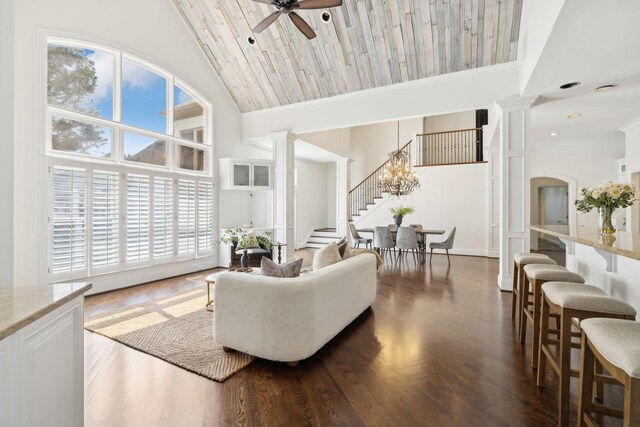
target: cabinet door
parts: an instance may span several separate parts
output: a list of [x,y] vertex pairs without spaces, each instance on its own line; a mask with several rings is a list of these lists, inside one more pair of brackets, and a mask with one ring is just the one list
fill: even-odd
[[84,386],[83,325],[82,297],[79,297],[55,310],[17,333],[14,350],[18,352],[19,360],[16,382],[19,386],[18,398],[19,418],[18,425],[32,426],[69,427],[83,425]]
[[271,188],[271,169],[270,165],[266,164],[253,164],[253,188]]
[[12,390],[15,386],[11,374],[11,343],[12,335],[0,341],[0,427],[8,427],[15,424],[11,422],[10,417],[13,413],[12,402]]
[[246,164],[234,163],[232,166],[232,187],[239,188],[251,188],[251,164]]

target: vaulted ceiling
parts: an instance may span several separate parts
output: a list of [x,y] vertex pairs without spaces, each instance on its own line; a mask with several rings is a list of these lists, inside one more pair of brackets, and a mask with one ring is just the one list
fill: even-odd
[[[264,109],[322,98],[474,68],[516,60],[522,0],[345,0],[341,7],[330,9],[332,20],[327,24],[321,20],[321,10],[302,10],[298,12],[318,34],[314,40],[307,40],[284,15],[261,34],[253,34],[250,29],[275,10],[272,6],[248,0],[173,0],[191,28],[196,38],[242,112]],[[257,40],[253,46],[246,41],[250,35]]]

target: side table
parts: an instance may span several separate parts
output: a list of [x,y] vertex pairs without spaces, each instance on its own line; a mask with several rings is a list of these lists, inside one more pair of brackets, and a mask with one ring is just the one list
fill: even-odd
[[207,287],[207,302],[205,306],[205,308],[209,311],[213,311],[213,300],[211,297],[210,293],[210,289],[211,285],[215,284],[216,276],[216,274],[209,274],[205,279],[205,280]]

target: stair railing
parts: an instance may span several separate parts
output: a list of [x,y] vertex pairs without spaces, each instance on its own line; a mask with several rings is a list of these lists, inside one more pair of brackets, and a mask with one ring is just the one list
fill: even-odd
[[459,164],[474,163],[483,161],[483,143],[482,139],[483,135],[482,128],[467,129],[451,131],[430,133],[417,135],[417,161],[415,166],[425,166]]
[[[389,160],[387,160],[373,172],[352,189],[349,193],[349,220],[352,220],[353,216],[358,216],[361,210],[365,210],[369,204],[374,204],[376,199],[381,199],[383,195],[378,186],[378,183],[384,172],[385,167],[389,164]],[[410,141],[399,149],[406,154],[411,158],[411,145],[412,141]]]

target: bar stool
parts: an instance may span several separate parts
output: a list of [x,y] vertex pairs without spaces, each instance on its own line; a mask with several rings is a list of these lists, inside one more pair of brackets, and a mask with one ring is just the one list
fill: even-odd
[[[543,300],[541,309],[540,338],[537,380],[538,387],[543,387],[547,359],[559,377],[558,405],[559,409],[559,426],[565,426],[569,424],[570,378],[579,376],[578,371],[571,370],[572,327],[574,319],[582,320],[596,317],[635,320],[636,311],[632,306],[618,299],[609,296],[601,289],[595,286],[564,282],[547,282],[541,286]],[[560,340],[548,337],[550,333],[558,332],[549,328],[549,317],[550,313],[560,314]],[[559,358],[554,353],[549,345],[558,345]],[[602,369],[598,366],[598,374]]]
[[[582,334],[581,339],[581,368],[578,407],[578,425],[599,425],[590,414],[597,413],[622,417],[624,426],[629,427],[640,427],[640,323],[626,320],[598,318],[581,321]],[[592,397],[594,380],[611,382],[623,385],[625,389],[623,411],[616,410],[593,402]],[[595,359],[606,368],[612,377],[602,377],[594,373],[594,363]]]
[[[524,273],[523,266],[530,264],[541,264],[558,265],[555,261],[551,260],[547,255],[534,253],[526,253],[518,253],[514,255],[514,261],[512,295],[512,304],[511,311],[512,319],[516,318],[516,313],[520,313],[521,308],[519,304],[519,296],[520,298],[519,290],[524,280]],[[518,332],[520,333],[521,324],[519,323],[520,317],[518,315]]]
[[[565,267],[555,265],[541,264],[529,264],[524,267],[525,278],[524,285],[521,290],[521,328],[520,341],[523,345],[526,340],[526,335],[527,321],[532,321],[532,358],[531,367],[537,370],[538,360],[538,354],[540,327],[541,301],[541,287],[545,282],[557,281],[577,283],[581,284],[585,281],[579,274],[568,271]],[[533,307],[532,312],[529,311],[529,286],[533,287]]]

